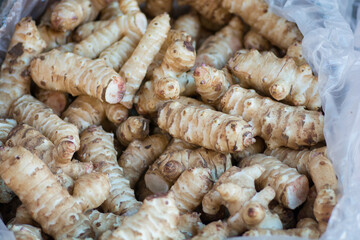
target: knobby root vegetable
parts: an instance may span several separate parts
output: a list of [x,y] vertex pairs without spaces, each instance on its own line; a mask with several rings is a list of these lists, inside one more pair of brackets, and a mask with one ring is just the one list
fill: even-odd
[[212,179],[210,173],[210,169],[206,168],[196,167],[198,168],[192,168],[184,171],[177,180],[174,185],[170,189],[174,194],[176,205],[181,213],[188,213],[192,212],[195,208],[199,206],[205,194],[211,189],[212,185]]
[[[235,236],[241,234],[245,231],[249,229],[282,229],[282,224],[280,219],[278,215],[271,213],[268,207],[270,201],[274,199],[275,195],[274,189],[268,186],[262,190],[254,195],[251,199],[244,203],[236,212],[237,213],[231,215],[227,222],[230,229],[230,236]],[[220,185],[218,190],[222,198],[226,201],[230,200],[234,200],[233,196],[229,194],[229,188],[225,185]],[[239,187],[238,191],[243,191]]]
[[255,142],[253,135],[253,128],[245,121],[242,118],[203,108],[192,106],[187,106],[175,101],[171,101],[164,104],[158,113],[158,126],[162,129],[166,130],[172,136],[186,141],[190,143],[199,145],[208,149],[226,153],[232,153],[244,150],[247,147]]
[[297,27],[295,23],[290,22],[285,19],[278,16],[269,9],[268,8],[268,4],[263,0],[222,0],[222,6],[230,12],[240,16],[242,19],[256,31],[266,38],[273,44],[283,49],[287,49],[290,45],[296,41],[301,41],[303,37],[301,33]]
[[47,53],[42,54],[31,62],[30,70],[31,72],[31,77],[38,86],[45,89],[67,92],[74,96],[83,95],[88,95],[96,98],[103,102],[114,104],[120,102],[123,96],[125,88],[125,81],[112,69],[106,66],[102,60],[93,60],[70,53],[62,53],[55,49]]
[[102,20],[98,21],[94,21],[86,23],[80,26],[74,31],[72,35],[72,39],[76,42],[80,42],[85,39],[92,34],[98,30],[103,28],[107,26],[111,21],[112,20]]
[[199,232],[204,226],[201,221],[200,218],[200,214],[196,212],[194,212],[190,213],[182,214],[179,219],[178,229],[179,229],[181,233],[185,236],[186,239],[189,239],[198,234]]
[[127,146],[132,142],[135,140],[142,140],[148,136],[149,134],[149,127],[150,121],[147,119],[141,116],[132,116],[120,124],[116,131],[116,136],[119,141],[123,146]]
[[112,20],[109,24],[90,35],[77,44],[76,44],[74,49],[74,53],[78,55],[90,58],[95,58],[104,50],[112,44],[119,40],[119,39],[125,35],[130,34],[142,35],[145,31],[147,26],[147,22],[146,18],[144,14],[140,12],[129,15],[123,15],[116,18]]
[[[256,194],[255,184],[255,180],[260,177],[264,170],[260,165],[253,165],[253,166],[242,169],[234,166],[230,168],[222,174],[211,190],[205,195],[202,201],[202,208],[205,213],[215,215],[219,210],[221,205],[225,205],[229,211],[232,216],[236,211],[241,208],[243,204]],[[224,184],[227,186],[227,190],[232,192],[233,201],[229,201],[225,202],[222,198],[217,188]],[[236,191],[241,187],[241,192]]]
[[122,15],[123,15],[122,11],[120,10],[119,3],[118,1],[113,1],[112,3],[108,4],[105,8],[101,10],[99,18],[101,20],[110,20]]
[[42,40],[34,21],[29,17],[24,18],[16,25],[15,30],[9,45],[5,59],[1,66],[0,89],[0,117],[7,117],[10,106],[13,101],[25,94],[29,94],[31,79],[29,73],[28,68],[32,59],[40,53],[46,47],[46,43]]
[[194,11],[190,12],[181,16],[174,22],[174,27],[173,25],[174,30],[182,31],[185,32],[190,35],[194,42],[195,41],[196,42],[199,38],[201,25],[200,22],[200,20],[196,12]]
[[253,90],[244,89],[237,85],[233,85],[225,94],[221,100],[221,110],[226,113],[240,116],[246,121],[250,122],[254,129],[254,136],[259,136],[263,138],[269,149],[272,149],[283,146],[294,149],[298,149],[302,146],[312,146],[324,140],[323,127],[324,129],[324,117],[321,112],[313,111],[309,111],[300,106],[299,107],[289,106],[266,97],[262,97]]
[[264,140],[259,137],[256,137],[256,142],[253,144],[249,146],[242,151],[232,154],[232,156],[236,163],[239,163],[243,158],[259,153],[263,153],[266,147]]
[[14,233],[15,239],[20,240],[41,240],[43,239],[41,235],[41,229],[30,225],[22,224],[13,224],[15,225],[11,225],[8,229],[12,232]]
[[302,43],[298,41],[296,42],[295,42],[287,49],[286,56],[293,58],[296,64],[296,65],[300,66],[306,64],[308,64],[303,56],[302,47]]
[[118,0],[120,10],[125,14],[130,14],[136,12],[140,12],[139,3],[135,0]]
[[255,31],[255,30],[252,29],[246,33],[244,37],[244,47],[247,49],[256,49],[260,51],[267,51],[271,50],[272,46],[270,42],[260,34]]
[[139,210],[139,212],[134,215],[124,219],[121,226],[119,227],[109,236],[108,240],[125,239],[134,239],[139,236],[146,236],[151,239],[184,239],[184,237],[178,229],[177,227],[179,220],[179,210],[177,209],[174,197],[172,193],[169,193],[165,195],[155,195],[145,199],[143,204]]
[[245,158],[238,164],[242,167],[253,166],[251,165],[257,164],[261,165],[265,170],[263,174],[256,180],[256,184],[261,190],[267,186],[273,187],[276,192],[276,200],[287,208],[294,209],[302,204],[306,199],[309,189],[309,182],[306,176],[298,173],[296,169],[289,167],[276,158],[262,154],[257,154]]
[[108,230],[114,231],[117,227],[121,226],[121,224],[125,217],[123,216],[119,216],[112,213],[102,213],[96,210],[89,210],[84,213],[88,218],[89,218],[91,226],[95,234],[96,239],[97,238],[103,233]]
[[33,127],[40,132],[54,143],[57,152],[56,161],[59,163],[69,163],[71,160],[74,153],[79,149],[80,145],[79,135],[78,130],[75,125],[66,122],[59,118],[51,109],[41,102],[30,95],[24,95],[16,100],[12,105],[10,109],[10,113],[17,122],[23,122]]
[[86,216],[82,214],[82,210],[80,206],[58,182],[55,177],[47,167],[38,157],[22,147],[1,148],[0,175],[4,180],[6,184],[10,187],[19,198],[31,215],[33,219],[41,225],[43,231],[56,239],[68,237],[82,237],[91,236],[92,232],[89,221]]
[[215,221],[210,223],[200,230],[200,231],[197,235],[192,238],[194,240],[226,240],[229,234],[229,229],[226,223],[225,223],[220,220],[215,222]]
[[17,124],[16,120],[8,118],[3,118],[5,119],[0,119],[0,146],[2,146],[5,142],[7,138],[9,133]]
[[90,126],[82,132],[80,136],[81,142],[81,146],[78,154],[81,161],[88,162],[93,162],[94,165],[97,166],[96,170],[108,175],[111,187],[109,196],[102,205],[103,210],[106,212],[111,212],[120,215],[131,215],[138,211],[141,204],[140,202],[136,201],[133,190],[129,187],[129,181],[124,176],[123,169],[118,165],[116,155],[117,154],[114,147],[114,141],[113,134],[105,132],[101,127],[94,126]]
[[168,14],[163,14],[156,17],[150,22],[148,27],[145,32],[138,45],[135,49],[131,56],[122,67],[120,71],[120,75],[126,80],[126,89],[124,97],[120,103],[129,109],[132,107],[135,94],[139,88],[146,74],[147,69],[153,60],[155,56],[159,51],[161,46],[165,40],[168,32],[170,28],[170,18]]
[[231,167],[231,158],[229,154],[223,154],[203,148],[200,148],[195,150],[185,150],[174,152],[168,152],[162,155],[151,165],[146,173],[145,178],[146,185],[148,189],[155,193],[162,193],[167,192],[185,170],[197,167],[209,168],[212,180],[215,181],[219,178],[221,174]]
[[229,24],[213,35],[212,35],[205,40],[200,47],[197,52],[197,56],[195,66],[200,66],[203,64],[205,64],[215,68],[220,69],[224,67],[229,59],[233,56],[234,53],[242,47],[242,41],[241,41],[244,31],[245,26],[241,20],[237,17],[233,17]]
[[318,81],[317,77],[313,76],[310,66],[306,64],[301,66],[297,66],[292,58],[287,57],[283,58],[278,58],[271,52],[260,53],[256,50],[251,50],[250,52],[246,53],[239,52],[229,61],[228,66],[230,70],[240,81],[243,86],[251,87],[258,91],[279,101],[282,100],[294,106],[304,106],[311,110],[318,110],[321,106],[320,96],[318,92]]
[[118,163],[123,168],[124,172],[124,177],[130,181],[130,187],[133,188],[142,175],[146,170],[160,155],[165,149],[169,141],[167,136],[163,134],[156,134],[148,137],[143,140],[136,140],[130,143],[130,144],[120,157]]

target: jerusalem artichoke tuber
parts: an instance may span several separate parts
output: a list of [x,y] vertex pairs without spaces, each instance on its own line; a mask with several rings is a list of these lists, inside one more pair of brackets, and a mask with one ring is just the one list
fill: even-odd
[[37,87],[34,92],[34,96],[43,103],[51,108],[54,112],[56,115],[60,116],[67,106],[69,101],[67,93],[57,91],[49,90],[44,89]]
[[143,117],[139,116],[132,116],[134,117],[130,117],[126,120],[120,124],[116,131],[116,136],[119,141],[123,146],[127,146],[132,142],[135,140],[141,140],[147,137],[149,133],[149,127],[150,121],[147,119]]
[[121,11],[119,6],[119,2],[115,0],[116,1],[114,1],[106,6],[105,8],[101,10],[99,18],[101,20],[110,20],[115,18],[118,16],[119,16],[123,15],[122,11]]

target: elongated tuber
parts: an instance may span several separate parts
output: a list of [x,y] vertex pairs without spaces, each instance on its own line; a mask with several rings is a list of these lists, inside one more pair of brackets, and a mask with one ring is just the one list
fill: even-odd
[[206,148],[222,152],[232,153],[243,150],[246,147],[254,143],[253,130],[251,126],[241,118],[211,110],[192,106],[186,106],[173,100],[172,102],[167,102],[159,111],[158,116],[158,123],[159,127],[169,132],[174,137],[182,139],[190,143],[199,145]]
[[11,106],[10,113],[17,121],[25,123],[33,127],[39,131],[53,142],[56,148],[57,154],[57,162],[62,163],[66,163],[70,162],[73,155],[80,147],[80,142],[77,128],[72,124],[66,122],[61,119],[47,106],[30,95],[24,95],[15,101]]
[[240,16],[243,20],[255,30],[259,33],[265,37],[273,44],[283,49],[287,49],[290,45],[296,41],[302,40],[302,35],[295,23],[290,22],[285,19],[278,16],[270,10],[268,8],[268,4],[263,0],[226,0],[222,2],[222,6],[230,12]]
[[[160,49],[161,46],[165,40],[168,32],[170,28],[170,18],[168,14],[163,14],[156,17],[150,22],[148,27],[145,32],[138,45],[135,49],[131,56],[122,67],[120,71],[120,75],[126,80],[126,89],[124,97],[120,103],[129,109],[132,107],[135,94],[139,88],[146,74],[147,69]],[[138,61],[141,59],[141,62]]]
[[224,67],[228,60],[232,57],[234,53],[242,47],[241,39],[244,31],[244,25],[242,21],[238,17],[234,17],[229,23],[228,25],[223,28],[214,35],[212,35],[205,40],[200,47],[197,52],[197,56],[195,66],[200,66],[204,64],[211,66],[215,68],[220,69]]
[[34,81],[38,86],[47,89],[68,92],[74,96],[83,95],[88,95],[96,98],[103,102],[113,104],[117,103],[122,99],[125,88],[125,82],[114,70],[106,66],[102,60],[93,60],[70,53],[62,53],[55,49],[47,53],[41,55],[32,61],[30,66],[31,76]]
[[297,106],[304,106],[311,110],[318,110],[321,106],[320,96],[318,92],[318,81],[317,77],[313,76],[310,66],[308,65],[297,66],[292,58],[287,57],[283,58],[277,58],[272,52],[260,53],[256,50],[252,50],[246,54],[239,52],[229,61],[228,66],[232,73],[239,78],[240,82],[245,85],[253,88],[258,91],[279,101],[283,100],[287,103]]
[[147,137],[149,133],[149,127],[150,121],[147,119],[143,117],[139,116],[132,116],[134,117],[130,117],[126,120],[120,124],[116,131],[116,136],[119,141],[123,146],[127,146],[128,145],[135,140],[141,140]]
[[215,181],[219,178],[221,174],[231,167],[231,158],[229,154],[223,154],[203,148],[201,148],[194,150],[188,150],[188,149],[176,152],[168,152],[162,155],[151,165],[146,173],[145,178],[146,185],[153,193],[160,193],[167,192],[171,186],[175,183],[178,178],[186,169],[200,167],[209,168],[211,177]]
[[168,193],[167,195],[156,195],[145,199],[143,204],[139,210],[139,212],[132,216],[124,219],[121,226],[114,231],[109,237],[108,240],[125,239],[135,239],[140,236],[149,238],[150,239],[184,239],[184,237],[178,229],[177,227],[179,220],[179,210],[178,210],[172,193]]
[[291,209],[294,209],[302,204],[306,199],[309,189],[309,182],[306,176],[300,174],[293,168],[288,167],[288,166],[277,159],[273,157],[261,154],[257,154],[245,158],[240,162],[240,166],[243,167],[251,166],[255,164],[258,164],[265,168],[265,172],[256,181],[257,186],[262,189],[268,186],[273,187],[276,192],[276,198],[275,198],[278,202]]
[[81,207],[57,181],[55,177],[42,161],[29,151],[21,147],[7,148],[1,150],[0,175],[8,186],[13,190],[30,213],[33,219],[41,225],[43,231],[48,234],[57,239],[68,237],[84,237],[93,235],[90,227],[89,220],[82,213]]
[[118,0],[120,10],[125,14],[130,14],[136,12],[140,12],[139,4],[138,1],[134,0]]
[[105,8],[101,10],[99,18],[101,20],[110,20],[115,18],[118,16],[124,15],[123,14],[121,10],[120,11],[119,2],[117,1],[113,1],[112,3],[108,4]]
[[33,20],[29,17],[23,19],[16,25],[15,30],[9,45],[7,54],[4,61],[1,66],[0,89],[0,117],[7,117],[10,106],[13,101],[25,94],[29,94],[31,80],[29,74],[28,68],[32,59],[42,51],[46,46],[45,42],[41,39],[40,34]]
[[111,187],[109,196],[102,205],[103,210],[106,212],[111,212],[120,215],[131,215],[138,211],[141,204],[135,199],[134,192],[129,185],[129,181],[124,176],[123,170],[117,163],[116,152],[114,146],[114,141],[113,134],[105,132],[101,127],[94,126],[90,126],[80,134],[81,143],[81,147],[78,154],[81,161],[88,162],[92,162],[97,166],[96,171],[108,174]]
[[99,21],[94,21],[86,23],[80,26],[76,29],[72,35],[72,39],[76,42],[80,42],[85,39],[96,31],[105,27],[110,23],[111,23],[111,20],[101,20]]
[[123,153],[119,159],[118,164],[123,168],[124,172],[124,177],[130,181],[130,187],[133,188],[141,176],[146,170],[160,155],[165,149],[168,143],[168,136],[161,134],[156,134],[148,137],[143,140],[136,140],[131,143]]
[[[236,167],[232,167],[222,174],[211,190],[205,195],[202,201],[202,205],[204,213],[215,215],[219,210],[221,205],[224,204],[232,215],[248,200],[256,194],[255,183],[255,179],[259,178],[264,171],[262,167],[258,165],[254,165],[243,169]],[[233,201],[229,200],[226,202],[223,200],[217,188],[223,184],[227,184],[227,190],[232,192],[229,196],[234,197]],[[241,188],[241,192],[236,191]]]
[[195,208],[199,206],[205,194],[211,189],[212,185],[212,178],[210,174],[210,169],[198,167],[199,168],[194,168],[186,170],[182,173],[175,183],[170,189],[174,194],[176,205],[181,213],[188,213],[192,212]]
[[190,35],[192,39],[196,42],[198,40],[200,33],[201,23],[200,25],[200,20],[196,12],[194,12],[194,11],[187,14],[185,14],[179,17],[174,23],[173,29],[183,31]]
[[323,130],[324,126],[324,115],[320,112],[306,110],[302,107],[289,106],[259,95],[253,90],[244,89],[237,85],[233,85],[225,94],[221,100],[221,107],[222,111],[229,114],[241,116],[246,121],[250,122],[254,128],[254,136],[259,136],[263,138],[269,149],[272,149],[283,146],[294,149],[298,149],[302,146],[312,146],[324,140]]

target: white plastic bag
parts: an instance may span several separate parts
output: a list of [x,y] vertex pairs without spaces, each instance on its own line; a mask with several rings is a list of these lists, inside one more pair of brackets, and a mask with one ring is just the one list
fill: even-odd
[[[333,162],[339,181],[340,199],[332,215],[327,230],[321,238],[327,240],[360,239],[360,129],[359,125],[360,121],[360,54],[353,46],[360,46],[360,28],[356,21],[356,16],[360,16],[360,10],[353,11],[353,7],[356,6],[357,0],[267,0],[272,10],[277,14],[297,23],[304,36],[303,49],[305,57],[319,77],[320,91],[325,117],[325,127],[324,131],[330,158]],[[36,15],[39,15],[39,10],[43,10],[45,5],[43,1],[17,0],[25,4],[25,9],[11,9],[15,12],[10,14],[9,22],[13,21],[4,32],[0,26],[0,63],[1,61],[1,51],[5,51],[6,40],[10,39],[13,28],[18,21],[35,7],[36,3],[43,8],[36,7]],[[301,238],[275,236],[271,237],[252,238],[248,237],[240,239],[275,239],[280,240]],[[355,35],[351,29],[351,26],[355,31]],[[17,15],[21,13],[21,17]]]

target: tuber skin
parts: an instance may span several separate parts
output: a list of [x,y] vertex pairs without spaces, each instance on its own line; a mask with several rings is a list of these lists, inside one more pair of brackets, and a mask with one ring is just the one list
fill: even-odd
[[121,11],[125,14],[130,14],[138,12],[140,12],[139,4],[138,1],[134,0],[118,0],[119,7]]
[[146,2],[145,11],[149,16],[154,17],[163,13],[170,13],[172,9],[173,5],[173,0],[147,0]]
[[203,64],[208,65],[217,69],[223,68],[236,51],[242,47],[242,42],[241,40],[244,33],[244,23],[237,17],[233,17],[229,24],[213,35],[212,35],[205,40],[200,47],[197,52],[197,56],[195,64],[196,67],[200,66]]
[[223,0],[221,6],[230,12],[239,16],[249,25],[256,31],[267,39],[273,44],[285,50],[293,43],[296,41],[301,41],[303,37],[301,33],[297,27],[295,23],[290,22],[285,19],[278,16],[274,13],[268,9],[268,4],[263,0]]
[[106,231],[110,230],[112,231],[116,229],[117,227],[121,226],[121,224],[125,217],[123,216],[119,216],[112,213],[102,213],[96,210],[89,210],[84,213],[88,218],[89,218],[91,226],[95,234],[96,239],[102,234]]
[[142,140],[145,138],[149,135],[149,128],[150,120],[140,116],[132,116],[120,124],[116,131],[116,136],[119,141],[123,146],[127,146],[132,142],[135,140]]
[[169,140],[167,136],[163,134],[155,134],[145,138],[144,140],[136,140],[130,143],[119,159],[118,161],[119,165],[123,168],[124,172],[124,177],[130,181],[130,187],[133,188],[142,175],[146,170],[160,155],[165,149],[167,145]]
[[41,240],[43,239],[41,235],[41,229],[30,225],[24,224],[13,224],[15,225],[11,225],[8,229],[12,232],[14,233],[15,239],[20,240]]
[[38,87],[36,87],[34,94],[35,97],[46,105],[50,107],[56,115],[60,116],[65,109],[67,108],[69,100],[68,98],[68,94],[63,92],[56,91],[43,89]]
[[258,164],[262,166],[265,170],[263,174],[256,180],[256,184],[260,189],[264,189],[267,186],[271,186],[276,192],[276,200],[284,206],[291,209],[294,209],[301,205],[306,199],[309,189],[309,182],[306,176],[298,173],[296,169],[289,167],[276,158],[262,154],[257,154],[245,158],[240,162],[239,167],[246,167]]
[[[130,57],[121,68],[119,74],[125,79],[126,83],[126,89],[124,97],[120,103],[129,109],[131,109],[134,101],[135,94],[139,88],[146,74],[147,69],[160,49],[167,36],[168,32],[170,28],[170,18],[168,14],[163,14],[156,17],[150,22],[146,31],[140,41],[138,45]],[[141,59],[141,63],[139,66],[139,59]]]
[[[83,95],[88,95],[96,98],[103,102],[114,104],[120,102],[123,96],[125,88],[125,81],[112,69],[106,66],[102,60],[93,60],[70,53],[62,53],[55,49],[49,52],[42,54],[33,60],[30,67],[31,77],[38,86],[45,89],[67,92],[74,96]],[[54,71],[50,70],[54,67]]]
[[1,66],[0,89],[0,117],[4,118],[11,115],[7,113],[13,101],[26,94],[30,93],[30,89],[31,79],[29,73],[28,68],[32,59],[42,52],[46,45],[45,41],[42,39],[34,21],[29,16],[20,20],[20,22],[16,24],[15,30],[10,42],[6,56]]
[[7,138],[9,133],[17,124],[16,120],[8,118],[2,118],[4,119],[0,119],[0,146],[2,146],[5,142]]
[[107,133],[100,127],[92,125],[82,132],[80,136],[81,144],[78,154],[80,160],[84,162],[91,162],[97,167],[96,170],[108,175],[111,188],[109,196],[102,205],[103,210],[106,212],[111,212],[120,215],[131,215],[137,212],[141,204],[135,198],[134,191],[130,188],[129,181],[125,178],[123,170],[117,163],[116,152],[114,146],[114,138],[112,133]]
[[97,21],[94,21],[86,23],[80,26],[73,32],[72,37],[73,41],[77,42],[76,43],[80,42],[85,39],[92,34],[101,29],[105,27],[111,23],[111,20],[101,20]]
[[264,140],[259,137],[256,137],[256,142],[253,144],[244,149],[243,151],[232,154],[232,157],[235,162],[235,163],[239,163],[243,158],[259,153],[264,153],[264,151],[266,147]]
[[250,124],[243,120],[242,118],[203,108],[192,106],[187,106],[175,101],[171,101],[166,103],[165,103],[158,113],[158,126],[162,129],[167,131],[171,135],[176,138],[179,138],[193,144],[196,144],[209,149],[225,153],[232,153],[241,151],[255,142],[253,135],[253,129]]
[[99,18],[101,20],[110,20],[122,15],[123,15],[123,12],[120,10],[119,3],[118,1],[113,1],[112,3],[108,4],[105,8],[101,10]]
[[260,51],[270,51],[272,47],[271,43],[265,38],[260,34],[255,31],[256,30],[250,29],[251,30],[247,32],[244,37],[244,45],[245,49],[256,49]]
[[285,102],[291,105],[298,106],[304,106],[310,110],[319,110],[321,106],[321,100],[318,91],[318,78],[313,75],[310,66],[306,64],[301,66],[297,66],[292,58],[287,57],[283,58],[278,58],[271,52],[267,52],[261,53],[253,49],[246,53],[237,52],[233,58],[229,60],[228,65],[229,70],[239,79],[242,85],[253,88],[257,91],[268,96],[270,96],[279,101],[283,100]]
[[46,137],[50,139],[54,144],[57,152],[56,161],[65,164],[70,162],[74,153],[80,148],[80,142],[78,130],[75,125],[66,122],[59,118],[49,107],[30,95],[24,95],[16,100],[12,105],[9,114],[18,122],[22,122],[31,126],[42,133]]
[[308,64],[307,63],[303,55],[302,48],[302,43],[299,41],[297,41],[290,45],[288,49],[287,48],[286,56],[293,58],[296,64],[296,65],[300,66],[306,64]]
[[185,170],[197,167],[209,168],[210,170],[211,179],[215,181],[219,178],[221,174],[231,167],[231,158],[229,154],[223,154],[203,148],[200,148],[195,150],[185,150],[174,152],[168,152],[160,156],[149,168],[145,175],[145,180],[147,188],[154,193],[163,193],[167,192]]
[[176,203],[172,192],[165,195],[155,195],[147,198],[139,210],[136,214],[127,218],[123,221],[121,226],[111,233],[107,240],[126,239],[135,239],[141,236],[151,239],[185,239],[177,227],[179,222],[179,211],[176,206]]
[[212,185],[212,178],[210,174],[210,169],[206,168],[196,167],[198,168],[193,168],[185,170],[180,176],[170,190],[174,193],[176,204],[180,212],[184,214],[194,212],[195,208],[199,206],[205,194],[211,189]]
[[230,230],[225,222],[223,222],[220,220],[215,222],[215,221],[210,223],[200,230],[198,234],[191,239],[194,240],[226,240],[230,232]]
[[194,11],[191,12],[183,15],[178,18],[174,23],[173,29],[176,30],[185,32],[190,35],[192,39],[193,39],[196,43],[199,38],[200,34],[200,29],[201,27],[200,20],[196,12]]
[[179,221],[178,228],[183,235],[184,235],[186,239],[189,239],[193,237],[199,233],[199,232],[204,226],[200,219],[200,214],[196,212],[192,212],[192,213],[181,214]]
[[321,112],[309,111],[300,106],[299,107],[289,106],[261,96],[254,91],[243,88],[238,85],[232,85],[221,100],[220,106],[222,111],[229,114],[240,116],[246,121],[250,122],[254,129],[254,136],[259,136],[263,138],[268,148],[273,149],[283,146],[294,149],[298,149],[302,146],[312,146],[319,142],[325,141],[323,132],[324,124],[324,117]]
[[92,231],[87,217],[83,215],[81,207],[57,181],[55,177],[47,167],[38,157],[22,147],[16,147],[10,148],[2,148],[0,156],[0,175],[5,182],[14,192],[19,198],[31,215],[33,219],[41,225],[43,231],[56,239],[61,239],[67,237],[83,237],[92,236]]
[[[204,197],[202,201],[202,208],[205,213],[215,215],[220,209],[220,205],[225,205],[229,211],[231,215],[234,215],[236,211],[242,207],[242,205],[256,194],[255,184],[255,180],[260,177],[263,172],[264,172],[264,168],[259,165],[254,165],[249,167],[241,169],[237,167],[233,166],[223,173],[213,187]],[[226,184],[227,190],[233,192],[229,195],[234,198],[225,202],[219,192],[218,189],[222,184]],[[241,188],[241,192],[237,191]]]

